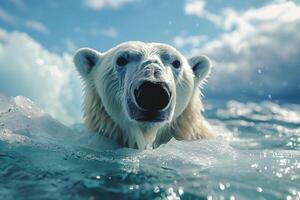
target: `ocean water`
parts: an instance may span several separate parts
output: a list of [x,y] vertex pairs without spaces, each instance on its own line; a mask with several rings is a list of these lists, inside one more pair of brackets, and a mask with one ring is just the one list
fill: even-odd
[[7,199],[210,199],[300,199],[300,105],[294,104],[285,104],[281,105],[271,102],[250,102],[244,103],[236,101],[216,102],[206,102],[206,115],[218,136],[211,140],[187,141],[179,141],[173,140],[157,149],[143,151],[128,149],[103,150],[85,139],[73,139],[83,134],[79,126],[67,127],[55,120],[25,97],[7,97],[0,94],[0,199]]

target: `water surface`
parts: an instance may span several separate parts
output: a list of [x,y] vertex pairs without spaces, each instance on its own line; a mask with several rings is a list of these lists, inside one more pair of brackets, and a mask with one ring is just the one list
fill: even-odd
[[97,148],[98,144],[87,145],[87,140],[80,140],[74,143],[76,137],[81,134],[78,125],[71,128],[65,126],[53,119],[29,100],[22,97],[13,98],[0,96],[0,199],[173,199],[300,199],[300,105],[290,104],[281,105],[270,102],[246,103],[235,101],[207,103],[206,114],[218,135],[216,139],[210,140],[188,141],[179,141],[173,140],[155,150],[146,150],[142,151],[130,149],[104,150]]

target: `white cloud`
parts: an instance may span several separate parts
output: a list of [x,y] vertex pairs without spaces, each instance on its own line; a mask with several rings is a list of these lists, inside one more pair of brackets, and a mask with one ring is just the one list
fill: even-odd
[[104,29],[99,30],[99,33],[104,36],[112,38],[116,38],[118,34],[118,33],[117,29],[113,27],[108,27],[110,28]]
[[192,48],[198,47],[208,39],[207,36],[201,35],[196,35],[192,36],[176,36],[173,40],[175,46],[179,48],[182,48],[188,46],[194,47]]
[[299,6],[292,2],[284,2],[278,3],[269,4],[257,9],[250,9],[243,13],[230,9],[224,9],[220,17],[223,19],[223,28],[226,30],[230,30],[236,26],[241,29],[250,29],[248,28],[256,29],[255,24],[259,25],[263,22],[270,25],[272,24],[276,26],[277,24],[284,23],[292,23],[298,21],[300,15],[299,10]]
[[136,1],[138,0],[83,0],[83,5],[93,10],[99,10],[103,9],[108,8],[116,9],[121,7],[126,4],[129,3]]
[[63,42],[65,42],[65,46],[68,52],[73,53],[78,49],[78,48],[74,42],[72,41],[74,40],[68,39],[67,39]]
[[238,12],[231,8],[226,8],[222,9],[220,13],[212,13],[206,9],[206,0],[190,0],[185,3],[184,11],[186,15],[194,15],[199,17],[204,18],[212,22],[216,25],[225,30],[229,30],[236,25],[242,26],[243,25],[247,25],[246,22],[250,20],[253,24],[257,20],[273,20],[278,16],[286,15],[279,20],[289,20],[298,19],[299,14],[297,9],[294,8],[293,5],[297,5],[293,2],[282,0],[273,1],[260,9],[253,8],[242,12]]
[[26,20],[28,21],[24,21],[26,22],[24,23],[26,27],[39,32],[43,33],[47,33],[49,32],[46,26],[42,23],[38,21],[32,20]]
[[[16,16],[15,16],[0,8],[0,20],[1,20],[13,26],[21,26],[21,25],[30,29],[43,33],[49,33],[49,31],[47,27],[42,23],[38,21],[34,20],[24,20]],[[18,2],[17,0],[16,2]],[[20,2],[22,2],[21,0]]]
[[78,33],[84,34],[90,36],[97,37],[102,36],[112,38],[116,38],[118,35],[118,31],[115,27],[111,26],[106,28],[93,27],[88,29],[86,28],[82,28],[78,27],[74,30]]
[[23,95],[31,99],[39,104],[55,117],[69,124],[80,120],[80,108],[81,90],[79,78],[72,63],[72,55],[66,53],[62,55],[50,52],[44,48],[37,42],[24,33],[20,32],[10,32],[0,29],[0,91],[9,95]]
[[205,11],[205,1],[203,0],[200,0],[196,1],[190,1],[186,3],[185,8],[185,13],[188,15],[192,15],[203,16],[203,15]]
[[10,14],[4,10],[0,8],[0,20],[1,20],[11,25],[15,25],[17,24],[17,20],[16,17]]
[[220,16],[214,14],[205,9],[206,3],[206,1],[204,0],[191,0],[186,2],[184,10],[186,15],[195,15],[199,17],[204,18],[218,25],[221,24],[221,20]]
[[191,50],[191,54],[206,54],[212,58],[215,62],[215,66],[208,85],[209,89],[207,93],[222,97],[228,96],[234,97],[256,96],[265,97],[276,96],[282,98],[300,98],[300,81],[299,77],[300,71],[300,47],[300,6],[293,2],[282,2],[276,3],[268,4],[259,8],[253,8],[241,13],[232,9],[224,9],[219,16],[222,20],[220,27],[224,29],[225,33],[221,34],[218,38],[205,43],[202,47]]

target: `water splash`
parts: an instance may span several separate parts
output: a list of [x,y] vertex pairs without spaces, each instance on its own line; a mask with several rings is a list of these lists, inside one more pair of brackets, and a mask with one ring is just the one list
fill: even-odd
[[157,149],[141,151],[129,149],[104,150],[100,147],[107,147],[107,141],[94,134],[84,133],[80,126],[66,127],[41,110],[29,100],[22,97],[12,98],[0,96],[0,196],[6,199],[13,199],[20,197],[34,199],[57,198],[72,199],[85,199],[89,198],[100,199],[236,199],[300,199],[300,184],[300,105],[279,105],[271,102],[253,103],[243,103],[235,101],[228,102],[223,106],[211,106],[207,108],[207,115],[219,136],[214,140],[180,141],[173,140]]

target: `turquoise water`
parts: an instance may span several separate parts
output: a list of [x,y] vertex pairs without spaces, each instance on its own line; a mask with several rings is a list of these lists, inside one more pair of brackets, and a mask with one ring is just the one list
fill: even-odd
[[173,140],[157,149],[141,151],[129,149],[107,150],[95,149],[73,143],[72,139],[78,132],[62,125],[48,116],[44,116],[39,109],[31,108],[35,105],[22,100],[0,98],[0,199],[232,199],[300,199],[300,105],[291,104],[279,105],[271,102],[243,103],[235,101],[206,103],[206,116],[213,125],[218,137],[212,140],[192,141],[177,141]]

